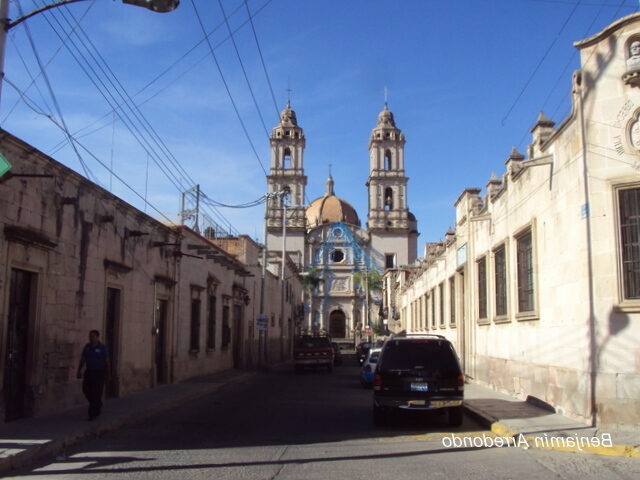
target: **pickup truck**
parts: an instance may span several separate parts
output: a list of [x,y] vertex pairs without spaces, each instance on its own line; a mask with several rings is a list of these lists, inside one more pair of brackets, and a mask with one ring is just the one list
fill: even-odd
[[333,371],[334,359],[334,351],[329,337],[305,335],[297,338],[294,347],[294,362],[296,374],[300,372],[306,367],[326,367],[330,373]]

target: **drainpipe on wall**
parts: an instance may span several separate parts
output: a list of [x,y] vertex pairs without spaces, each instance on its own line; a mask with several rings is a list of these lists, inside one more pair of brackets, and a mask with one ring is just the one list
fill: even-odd
[[581,138],[583,177],[584,187],[584,201],[583,210],[585,217],[587,248],[588,286],[588,304],[589,312],[588,321],[589,343],[590,404],[591,418],[591,426],[595,427],[597,424],[597,414],[596,389],[598,362],[596,334],[596,324],[594,300],[595,296],[594,291],[593,265],[592,230],[589,199],[590,199],[589,180],[587,156],[587,150],[586,127],[584,113],[584,83],[583,73],[581,70],[574,73],[574,80],[575,84],[579,90],[579,109]]

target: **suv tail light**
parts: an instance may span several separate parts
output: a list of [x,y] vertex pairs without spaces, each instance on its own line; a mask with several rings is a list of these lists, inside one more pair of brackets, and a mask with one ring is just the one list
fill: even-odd
[[373,390],[376,391],[380,391],[382,387],[382,377],[378,374],[377,373],[374,377],[373,382]]
[[459,375],[457,378],[457,386],[459,387],[463,387],[464,385],[464,375]]

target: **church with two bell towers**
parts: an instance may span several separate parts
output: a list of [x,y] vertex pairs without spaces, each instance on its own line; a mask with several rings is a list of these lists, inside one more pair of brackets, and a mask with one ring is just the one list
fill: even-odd
[[365,229],[361,224],[356,210],[345,200],[335,195],[335,183],[330,173],[326,183],[326,193],[305,206],[305,188],[307,184],[303,161],[305,145],[304,131],[298,124],[296,114],[289,101],[270,137],[271,157],[270,170],[267,180],[269,195],[266,214],[266,246],[268,252],[281,252],[284,246],[288,256],[308,275],[316,280],[305,301],[305,315],[300,331],[326,333],[334,339],[358,339],[375,323],[380,304],[380,292],[367,288],[370,283],[365,280],[387,269],[411,264],[417,259],[417,218],[408,210],[407,179],[405,172],[404,149],[405,139],[386,103],[379,115],[369,141],[369,175],[365,185],[368,191],[368,213]]

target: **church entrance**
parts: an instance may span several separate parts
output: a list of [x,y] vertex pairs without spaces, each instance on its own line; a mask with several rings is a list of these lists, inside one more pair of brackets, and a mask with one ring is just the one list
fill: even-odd
[[344,313],[340,310],[336,310],[331,313],[329,319],[329,333],[332,338],[346,338],[346,318]]

